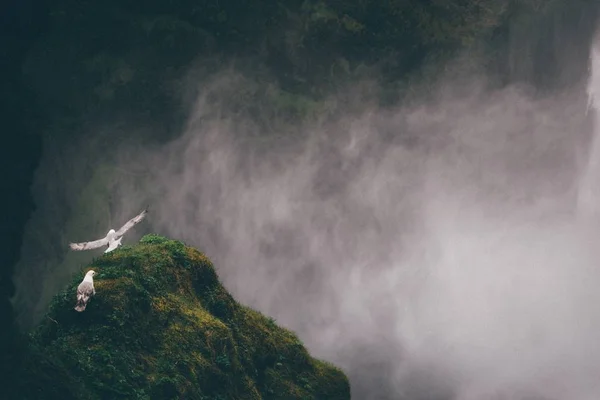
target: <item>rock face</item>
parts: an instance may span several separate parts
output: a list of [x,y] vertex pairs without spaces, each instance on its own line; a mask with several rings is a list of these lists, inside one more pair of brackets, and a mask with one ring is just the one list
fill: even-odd
[[[200,252],[179,242],[154,235],[146,235],[137,246],[121,248],[96,259],[76,276],[68,287],[54,298],[46,319],[29,338],[30,357],[26,361],[18,390],[20,399],[73,398],[82,399],[350,399],[350,388],[346,375],[331,364],[312,358],[294,333],[277,326],[272,319],[236,302],[220,283],[211,262]],[[96,294],[82,313],[74,311],[76,287],[88,269],[94,269]]]

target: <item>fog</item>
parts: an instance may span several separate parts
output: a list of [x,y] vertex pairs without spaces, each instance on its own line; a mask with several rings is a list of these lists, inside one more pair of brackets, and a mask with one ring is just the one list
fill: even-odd
[[[68,282],[72,273],[102,251],[68,254],[65,244],[70,240],[90,240],[119,225],[149,204],[151,214],[122,242],[132,245],[143,233],[154,232],[180,240],[205,252],[213,261],[224,284],[238,301],[256,308],[297,333],[313,355],[339,365],[350,377],[353,399],[591,399],[599,396],[600,347],[596,339],[600,326],[599,232],[595,225],[596,150],[588,134],[596,114],[579,86],[545,96],[520,86],[492,89],[484,74],[465,71],[459,62],[425,86],[408,105],[380,108],[374,98],[380,87],[365,80],[332,96],[327,103],[331,110],[295,127],[274,121],[268,141],[258,138],[265,128],[256,121],[265,110],[245,108],[239,94],[254,86],[252,80],[234,69],[201,78],[192,73],[188,78],[189,117],[182,135],[167,143],[143,142],[130,126],[93,126],[82,141],[54,146],[48,139],[34,189],[39,206],[28,226],[28,237],[16,278],[18,293],[15,303],[23,321],[40,318],[50,297]],[[596,75],[592,74],[590,91],[600,90]]]

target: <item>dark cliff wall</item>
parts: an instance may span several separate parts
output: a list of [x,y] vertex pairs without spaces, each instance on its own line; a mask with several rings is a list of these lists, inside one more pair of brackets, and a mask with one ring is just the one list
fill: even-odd
[[[9,299],[15,293],[12,278],[13,267],[18,259],[24,226],[34,206],[30,192],[30,187],[35,169],[42,152],[41,139],[38,133],[40,118],[40,112],[34,94],[26,88],[22,74],[22,64],[31,46],[44,28],[47,9],[43,1],[18,0],[5,3],[0,14],[0,86],[2,94],[0,98],[0,118],[3,122],[2,131],[2,144],[0,148],[0,169],[2,178],[3,194],[0,198],[0,207],[2,211],[2,219],[0,223],[0,331],[0,354],[10,357],[14,349],[14,340],[13,312]],[[8,364],[2,359],[2,367]]]

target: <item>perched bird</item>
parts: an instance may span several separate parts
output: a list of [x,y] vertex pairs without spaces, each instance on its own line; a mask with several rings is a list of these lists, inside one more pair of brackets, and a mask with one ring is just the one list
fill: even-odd
[[121,239],[126,232],[144,219],[148,211],[148,206],[142,212],[127,222],[117,231],[110,229],[105,237],[94,241],[78,243],[70,243],[70,248],[77,251],[93,249],[108,245],[105,254],[112,251],[121,245]]
[[86,274],[83,280],[79,285],[77,289],[77,302],[74,308],[76,311],[80,312],[84,311],[91,297],[96,293],[94,288],[93,277],[95,275],[95,271],[91,270],[86,273]]

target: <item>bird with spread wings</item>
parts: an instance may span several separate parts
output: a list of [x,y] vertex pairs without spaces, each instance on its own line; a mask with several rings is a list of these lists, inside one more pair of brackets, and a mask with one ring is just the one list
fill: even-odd
[[104,246],[108,246],[105,253],[112,251],[121,245],[121,240],[124,234],[134,226],[143,220],[148,212],[148,206],[142,212],[128,221],[118,230],[110,229],[104,238],[93,241],[77,243],[70,243],[69,245],[71,249],[77,251],[95,249]]

